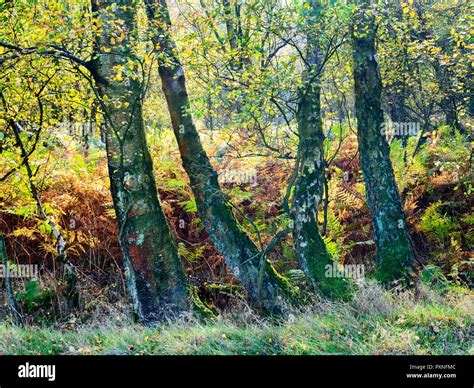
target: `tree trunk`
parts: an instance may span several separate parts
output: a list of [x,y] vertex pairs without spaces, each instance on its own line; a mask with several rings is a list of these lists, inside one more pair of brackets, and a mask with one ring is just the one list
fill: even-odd
[[14,294],[8,267],[8,258],[5,245],[5,241],[3,236],[0,232],[0,263],[2,264],[3,268],[4,279],[6,292],[7,302],[12,314],[12,318],[16,325],[23,326],[23,318],[19,307],[16,301]]
[[406,278],[409,273],[414,256],[405,218],[390,159],[389,147],[382,132],[383,114],[381,107],[381,100],[382,84],[376,59],[375,41],[376,33],[373,17],[367,15],[363,7],[356,15],[352,29],[352,36],[356,117],[358,122],[357,132],[361,166],[364,178],[368,203],[372,218],[372,225],[377,251],[377,261],[378,265],[377,274],[380,280],[387,283],[400,278]]
[[318,220],[318,210],[324,190],[325,164],[323,148],[324,136],[321,115],[321,105],[320,98],[321,90],[322,54],[316,29],[312,27],[317,21],[321,6],[318,0],[310,0],[311,10],[308,17],[308,21],[311,32],[307,34],[307,66],[303,80],[304,87],[301,92],[297,117],[299,138],[299,161],[297,178],[295,184],[292,206],[290,211],[293,224],[293,233],[296,252],[300,265],[313,287],[327,296],[341,298],[348,297],[348,288],[349,282],[345,279],[326,276],[326,270],[328,265],[332,267],[333,260],[326,248],[325,243],[319,231]]
[[123,255],[127,284],[136,314],[141,321],[151,323],[186,311],[190,306],[190,296],[183,267],[167,222],[159,201],[153,171],[152,161],[147,145],[142,114],[142,104],[143,90],[139,77],[135,80],[130,76],[123,80],[116,76],[119,66],[127,66],[127,62],[134,59],[132,49],[136,42],[136,23],[134,19],[136,10],[130,1],[93,1],[93,10],[103,26],[102,31],[97,40],[97,54],[93,65],[101,106],[105,116],[106,130],[106,146],[112,195],[119,228],[119,240]]
[[[278,295],[290,293],[290,288],[285,279],[278,275],[270,263],[266,260],[261,261],[262,254],[238,223],[233,214],[232,209],[219,185],[217,175],[210,162],[203,148],[192,117],[189,111],[190,107],[186,86],[184,71],[178,59],[176,45],[169,35],[169,30],[171,23],[168,9],[165,0],[145,0],[148,18],[155,31],[152,38],[155,47],[159,47],[158,57],[159,65],[159,73],[171,118],[173,130],[178,144],[184,168],[190,180],[192,189],[196,199],[197,207],[204,225],[215,247],[224,257],[230,270],[246,289],[253,300],[270,312],[277,313],[281,310]],[[260,265],[264,265],[263,279],[259,281]]]

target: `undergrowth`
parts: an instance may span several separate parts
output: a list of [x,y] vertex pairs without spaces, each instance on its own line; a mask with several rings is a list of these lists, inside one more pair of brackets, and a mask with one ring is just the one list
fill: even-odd
[[249,311],[252,316],[229,317],[221,316],[216,322],[204,323],[189,318],[149,328],[136,325],[123,317],[104,319],[101,324],[62,328],[40,328],[28,327],[23,329],[7,324],[0,325],[0,351],[4,354],[31,355],[80,354],[118,354],[137,355],[154,354],[169,355],[173,354],[200,355],[248,355],[375,354],[474,354],[472,331],[473,298],[466,289],[451,286],[439,291],[421,284],[415,291],[385,291],[376,283],[371,281],[364,284],[358,291],[351,302],[340,302],[318,301],[310,309],[293,311],[280,321],[273,321],[259,317]]

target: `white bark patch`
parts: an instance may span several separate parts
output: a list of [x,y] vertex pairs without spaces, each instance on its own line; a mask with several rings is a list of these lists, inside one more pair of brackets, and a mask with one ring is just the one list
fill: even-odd
[[124,176],[123,183],[124,187],[129,191],[134,191],[137,189],[138,185],[138,181],[136,177],[126,172]]
[[136,215],[144,214],[148,212],[149,208],[147,202],[143,199],[139,199],[141,200],[136,201],[133,206],[133,209]]
[[233,272],[236,277],[239,277],[240,273],[240,271],[238,267],[236,267],[238,266],[234,267]]
[[314,154],[315,162],[318,168],[320,168],[321,164],[321,154],[319,149],[316,149],[314,152]]
[[315,163],[312,161],[307,161],[305,162],[305,166],[306,168],[308,173],[311,174],[316,170]]
[[140,233],[137,239],[136,244],[136,245],[141,246],[143,243],[145,239],[145,237],[143,233]]
[[184,71],[182,67],[179,67],[176,72],[176,77],[180,77],[184,76]]
[[300,223],[305,223],[309,221],[309,218],[308,218],[304,209],[305,208],[301,208],[297,218]]
[[118,206],[117,206],[120,210],[121,212],[125,212],[125,211],[127,207],[125,196],[125,194],[121,189],[117,194],[118,202]]

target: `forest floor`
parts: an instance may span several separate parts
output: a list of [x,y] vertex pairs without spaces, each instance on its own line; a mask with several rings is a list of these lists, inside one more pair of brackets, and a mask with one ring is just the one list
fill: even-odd
[[319,301],[309,310],[294,311],[278,322],[258,317],[249,310],[237,318],[221,317],[215,321],[206,323],[189,320],[148,328],[130,322],[122,316],[104,317],[103,324],[91,326],[70,326],[59,328],[17,327],[7,324],[0,325],[0,354],[30,355],[75,354],[107,354],[130,355],[160,354],[167,355],[193,354],[202,355],[259,355],[360,354],[474,354],[473,327],[474,300],[471,292],[464,288],[451,286],[447,289],[437,290],[424,286],[416,292],[410,291],[383,291],[374,281],[363,285],[350,303]]

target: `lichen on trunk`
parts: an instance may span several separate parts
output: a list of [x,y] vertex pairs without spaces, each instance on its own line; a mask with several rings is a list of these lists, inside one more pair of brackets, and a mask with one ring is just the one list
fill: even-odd
[[[128,77],[124,79],[116,76],[118,69],[134,59],[132,47],[136,42],[136,28],[134,3],[127,1],[93,1],[93,9],[102,25],[102,33],[97,37],[96,56],[93,65],[95,70],[98,95],[107,125],[105,136],[111,189],[119,230],[119,241],[123,255],[126,278],[135,313],[142,322],[150,323],[177,315],[190,309],[191,297],[181,261],[158,197],[151,158],[146,141],[142,112],[143,88],[139,78]],[[119,24],[121,37],[117,39],[110,35]]]
[[366,193],[372,218],[372,225],[377,252],[377,277],[382,281],[388,283],[395,280],[408,277],[414,256],[405,218],[390,159],[390,151],[386,139],[381,130],[384,119],[381,104],[382,84],[377,63],[375,46],[376,30],[374,23],[374,17],[367,13],[366,9],[362,6],[357,13],[352,28],[352,42],[353,54],[355,103],[360,161],[366,189]]
[[158,52],[159,73],[162,83],[162,88],[167,102],[173,129],[179,148],[184,169],[188,175],[202,221],[216,249],[223,255],[230,270],[246,289],[253,301],[269,312],[278,314],[281,310],[281,296],[291,296],[295,291],[284,278],[280,277],[270,263],[265,260],[265,275],[263,281],[259,282],[261,252],[238,223],[226,198],[219,185],[217,174],[213,168],[203,148],[191,114],[184,71],[179,61],[175,44],[169,34],[171,22],[167,5],[165,0],[145,0],[148,18],[153,27],[152,40],[155,46],[160,48]]
[[321,76],[323,65],[323,56],[316,26],[321,10],[321,5],[319,1],[309,1],[310,9],[307,18],[307,23],[310,28],[307,34],[306,65],[302,87],[300,93],[297,117],[299,139],[298,150],[299,158],[292,203],[290,212],[293,224],[293,232],[295,248],[299,263],[312,286],[326,296],[338,298],[347,298],[350,294],[351,280],[326,276],[327,264],[332,266],[333,260],[326,248],[325,243],[320,233],[318,223],[318,210],[324,190],[325,162],[323,150],[324,136],[321,115]]

